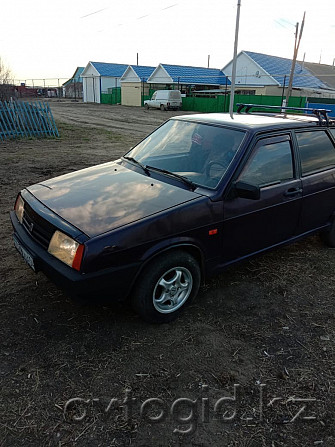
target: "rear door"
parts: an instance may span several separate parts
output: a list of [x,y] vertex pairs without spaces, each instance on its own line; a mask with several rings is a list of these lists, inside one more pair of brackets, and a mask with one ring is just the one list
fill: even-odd
[[327,224],[334,213],[335,207],[335,148],[333,139],[329,130],[324,128],[310,130],[296,131],[296,137],[301,165],[302,184],[303,190],[302,211],[299,229],[299,233],[304,233],[321,227]]
[[224,202],[223,260],[224,263],[246,256],[277,244],[291,238],[297,230],[301,208],[302,189],[300,180],[298,176],[291,137],[290,133],[260,138],[255,144],[250,154],[234,181],[240,181],[260,187],[260,200],[255,200],[236,197],[227,198]]

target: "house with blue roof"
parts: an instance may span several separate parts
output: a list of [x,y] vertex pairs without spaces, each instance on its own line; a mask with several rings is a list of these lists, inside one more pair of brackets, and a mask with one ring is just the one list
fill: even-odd
[[159,64],[148,79],[148,83],[154,85],[156,89],[173,88],[179,89],[184,93],[188,93],[193,90],[199,89],[219,87],[224,87],[231,84],[230,81],[223,71],[219,69],[177,65],[163,64]]
[[127,64],[120,64],[97,62],[90,61],[84,69],[81,76],[83,80],[83,102],[90,102],[101,103],[101,94],[108,94],[112,89],[121,87],[120,79],[128,66]]
[[81,75],[85,67],[77,67],[72,77],[62,84],[63,90],[63,96],[67,98],[73,98],[77,99],[83,97],[83,88]]
[[[237,55],[236,68],[236,90],[240,86],[242,91],[246,92],[248,90],[250,94],[257,94],[281,96],[283,93],[283,88],[288,86],[292,62],[290,59],[248,51],[242,51]],[[333,95],[328,86],[318,78],[301,63],[297,62],[294,71],[292,96],[310,96],[315,93],[324,96]],[[233,60],[221,69],[230,77],[232,74],[232,68]]]
[[155,69],[155,67],[147,66],[133,65],[129,65],[128,67],[122,76],[120,81],[121,83],[121,104],[131,106],[142,106],[142,97],[149,95],[149,90],[150,86],[147,81]]

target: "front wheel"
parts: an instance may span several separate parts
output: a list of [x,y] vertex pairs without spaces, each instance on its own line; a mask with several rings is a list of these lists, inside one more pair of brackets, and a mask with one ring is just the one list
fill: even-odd
[[147,104],[145,104],[145,109],[148,110],[149,110],[149,105]]
[[321,240],[328,246],[332,248],[335,248],[335,218],[334,218],[328,230],[323,230],[320,234]]
[[145,320],[152,323],[168,323],[176,318],[187,303],[188,303],[197,295],[200,285],[201,274],[198,262],[188,253],[181,251],[175,251],[154,259],[141,273],[135,285],[132,297],[132,304],[135,311]]
[[160,106],[160,110],[163,111],[165,111],[166,110],[164,104],[161,104]]

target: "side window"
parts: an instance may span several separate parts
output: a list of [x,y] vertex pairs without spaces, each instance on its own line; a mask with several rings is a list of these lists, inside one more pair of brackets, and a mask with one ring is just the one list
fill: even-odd
[[279,139],[271,139],[261,140],[256,146],[241,174],[238,180],[257,186],[265,186],[282,182],[294,178],[294,172],[291,145],[288,136],[285,140],[277,141]]
[[156,99],[157,93],[155,92],[152,97],[151,99],[154,100]]
[[335,148],[329,137],[325,131],[307,131],[305,132],[301,132],[296,134],[299,148],[303,175],[314,172],[333,167],[335,166]]

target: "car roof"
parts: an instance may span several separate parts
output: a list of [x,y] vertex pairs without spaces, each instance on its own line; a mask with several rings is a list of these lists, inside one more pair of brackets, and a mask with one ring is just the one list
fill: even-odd
[[313,116],[307,117],[308,116],[291,115],[264,114],[259,114],[255,113],[251,114],[233,114],[233,118],[227,113],[208,113],[204,114],[187,115],[177,116],[171,119],[190,121],[207,124],[220,125],[226,125],[230,127],[234,127],[245,130],[257,130],[273,128],[291,128],[311,126],[319,126],[319,120]]

